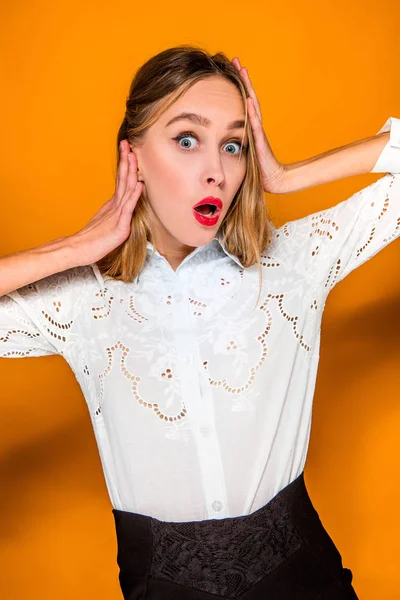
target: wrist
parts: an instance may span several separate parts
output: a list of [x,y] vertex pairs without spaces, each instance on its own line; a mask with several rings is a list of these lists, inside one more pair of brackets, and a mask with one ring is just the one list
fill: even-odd
[[274,194],[283,194],[288,193],[292,191],[292,170],[291,165],[287,165],[280,163],[275,173],[270,178],[266,187],[266,192]]
[[36,248],[33,250],[46,257],[51,258],[53,265],[57,267],[57,271],[60,272],[73,267],[79,266],[79,254],[73,239],[73,235],[59,238]]

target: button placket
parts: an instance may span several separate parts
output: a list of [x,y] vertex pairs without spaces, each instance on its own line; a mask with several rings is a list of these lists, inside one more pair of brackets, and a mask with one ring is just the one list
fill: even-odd
[[[187,406],[188,412],[187,418],[191,421],[194,431],[198,433],[194,437],[197,446],[199,466],[203,484],[205,505],[208,516],[222,518],[227,516],[228,508],[226,497],[226,488],[221,453],[217,436],[214,427],[214,411],[212,393],[211,389],[204,395],[197,370],[192,368],[192,363],[198,351],[196,333],[196,326],[192,317],[190,304],[188,300],[187,282],[182,282],[182,289],[183,301],[179,305],[175,304],[172,313],[176,338],[177,350],[181,366],[180,370],[182,395]],[[212,502],[217,502],[217,511],[212,508]],[[178,292],[172,293],[173,299]]]
[[209,435],[209,428],[205,426],[201,426],[199,431],[202,437],[208,437]]

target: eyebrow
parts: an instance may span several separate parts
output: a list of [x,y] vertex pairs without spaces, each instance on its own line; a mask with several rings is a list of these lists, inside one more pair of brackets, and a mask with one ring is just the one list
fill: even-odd
[[[179,120],[187,120],[191,122],[202,126],[207,127],[211,124],[211,121],[207,118],[198,114],[189,112],[183,112],[176,116],[171,119],[166,125],[166,127]],[[235,129],[244,128],[245,124],[245,120],[236,120],[231,122],[227,126],[227,130]]]

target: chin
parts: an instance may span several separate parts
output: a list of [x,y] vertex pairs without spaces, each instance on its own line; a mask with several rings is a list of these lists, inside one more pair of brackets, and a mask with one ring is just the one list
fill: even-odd
[[177,238],[183,244],[190,247],[197,247],[206,245],[211,242],[217,233],[218,229],[213,227],[211,227],[206,230],[190,234]]

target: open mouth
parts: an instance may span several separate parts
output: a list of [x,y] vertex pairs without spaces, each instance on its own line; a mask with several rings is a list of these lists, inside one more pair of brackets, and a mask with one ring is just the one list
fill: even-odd
[[218,210],[216,206],[212,204],[204,204],[194,208],[195,211],[207,217],[209,217],[213,216],[216,211]]

